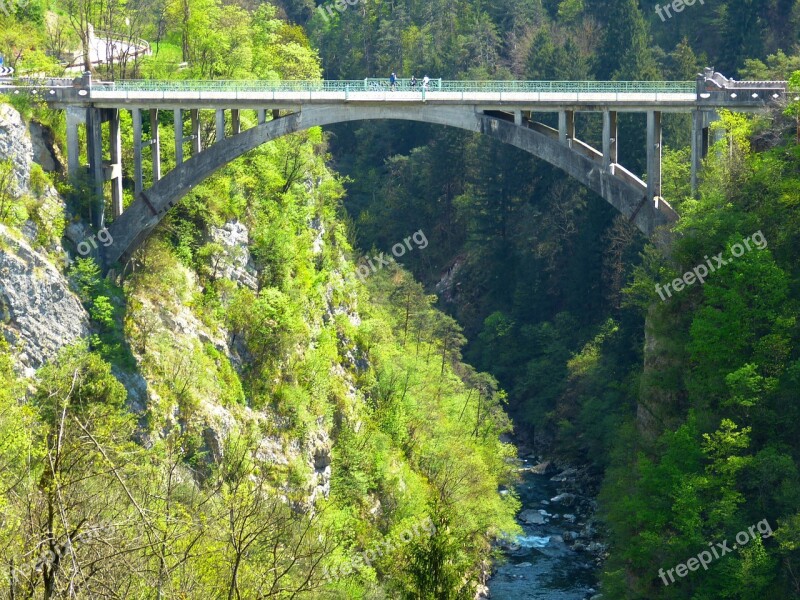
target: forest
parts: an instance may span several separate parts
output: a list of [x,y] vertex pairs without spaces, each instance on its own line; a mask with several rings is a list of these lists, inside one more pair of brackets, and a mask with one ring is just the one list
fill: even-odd
[[[753,115],[721,111],[696,194],[689,187],[690,117],[664,114],[663,195],[680,215],[668,253],[580,184],[533,156],[478,135],[421,123],[378,121],[315,128],[267,143],[215,173],[173,208],[126,268],[106,275],[95,256],[62,262],[63,251],[76,252],[69,231],[92,220],[87,181],[12,159],[0,109],[0,268],[22,239],[60,271],[86,316],[87,334],[61,348],[32,375],[19,367],[21,349],[0,271],[0,592],[7,598],[343,598],[474,599],[504,544],[518,535],[517,444],[589,472],[598,483],[597,509],[609,551],[596,575],[604,600],[800,599],[800,132],[800,106],[795,102]],[[795,0],[720,0],[695,3],[663,20],[655,3],[626,0],[359,0],[353,4],[304,0],[7,0],[0,4],[0,55],[18,76],[69,76],[88,68],[96,79],[289,80],[437,77],[452,80],[692,81],[707,66],[738,80],[786,80],[800,91],[800,2]],[[766,522],[769,532],[673,584],[659,575],[721,541]],[[65,116],[31,96],[0,95],[0,104],[51,132],[53,147],[66,148]],[[754,248],[665,300],[656,288],[746,239]],[[620,115],[620,163],[635,173],[644,173],[644,115]],[[95,36],[148,44],[150,52],[96,65],[87,58]],[[399,264],[359,276],[360,258],[382,252],[420,232]],[[160,112],[164,170],[175,165],[172,112]],[[598,147],[601,133],[600,115],[579,114],[577,136]],[[247,242],[233,253],[219,235],[242,226]],[[123,173],[125,204],[133,202],[132,172]],[[130,148],[131,118],[123,112],[121,135]],[[208,143],[216,136],[211,117],[200,133]],[[257,123],[255,111],[241,112],[246,127]]]

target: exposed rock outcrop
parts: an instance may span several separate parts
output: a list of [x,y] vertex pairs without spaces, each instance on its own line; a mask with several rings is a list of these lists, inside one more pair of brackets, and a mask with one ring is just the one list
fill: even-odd
[[243,286],[256,290],[258,286],[257,281],[257,272],[249,251],[249,234],[247,229],[241,222],[231,221],[219,228],[215,227],[210,228],[209,234],[211,241],[220,245],[223,249],[222,255],[214,261],[215,277],[222,277],[227,278]]
[[33,145],[26,126],[21,116],[12,106],[5,104],[0,104],[0,160],[9,160],[12,165],[11,175],[7,191],[13,198],[18,198],[28,193],[30,188],[30,172],[33,161]]
[[35,122],[31,122],[28,126],[30,137],[32,144],[32,160],[36,163],[40,165],[45,172],[64,172],[64,161],[54,139],[52,131]]
[[89,334],[89,318],[78,298],[71,292],[67,281],[46,257],[37,252],[23,239],[16,239],[7,228],[0,226],[0,330],[15,350],[15,359],[28,377],[47,360],[53,357],[61,347],[68,345]]

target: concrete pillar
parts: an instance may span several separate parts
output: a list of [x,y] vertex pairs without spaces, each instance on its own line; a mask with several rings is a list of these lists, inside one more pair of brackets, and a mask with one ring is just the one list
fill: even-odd
[[662,179],[661,174],[662,142],[661,111],[647,111],[647,180],[648,200],[655,202],[657,207],[657,199],[661,197],[661,187]]
[[86,123],[86,109],[75,107],[67,107],[66,112],[67,159],[68,165],[68,175],[72,177],[76,176],[80,169],[80,155],[79,126]]
[[179,108],[174,110],[174,128],[176,167],[183,163],[183,113],[182,109]]
[[231,111],[232,131],[232,135],[235,135],[241,132],[240,119],[240,113],[239,109],[232,109]]
[[603,111],[602,149],[604,168],[609,169],[611,164],[618,164],[618,138],[617,111]]
[[199,110],[193,108],[190,112],[192,143],[192,155],[194,156],[200,153],[202,149],[201,147],[200,130]]
[[520,110],[515,110],[514,113],[514,121],[516,125],[522,125],[522,111]]
[[89,160],[89,171],[93,195],[92,206],[92,223],[97,230],[101,229],[104,225],[104,202],[103,185],[104,181],[102,143],[102,117],[100,109],[94,108],[87,108],[87,148]]
[[565,111],[559,111],[559,141],[563,143],[567,144],[569,140],[574,139],[575,135],[575,115],[574,111]]
[[158,109],[150,109],[150,116],[151,138],[150,140],[152,163],[153,183],[157,182],[161,177],[160,137],[159,133],[158,114]]
[[721,128],[712,131],[710,127],[712,123],[719,120],[719,114],[715,111],[709,111],[706,115],[706,127],[705,125],[707,141],[706,155],[711,146],[712,146],[717,142],[725,138],[726,134],[725,130]]
[[137,108],[131,109],[133,132],[134,160],[134,196],[138,198],[139,194],[143,191],[143,178],[142,155],[143,144],[142,137],[142,121],[141,110]]
[[257,112],[257,120],[258,124],[262,124],[266,122],[266,110],[264,109],[258,109]]
[[225,136],[225,119],[224,110],[217,109],[216,112],[216,137],[217,141],[223,140]]
[[699,172],[703,160],[707,154],[708,144],[707,131],[704,127],[705,118],[703,111],[695,110],[692,114],[691,158],[691,188],[693,193],[697,192]]
[[122,214],[123,210],[122,177],[122,159],[121,142],[120,119],[120,109],[112,109],[110,113],[109,127],[110,135],[111,186],[112,213],[114,218],[118,217]]

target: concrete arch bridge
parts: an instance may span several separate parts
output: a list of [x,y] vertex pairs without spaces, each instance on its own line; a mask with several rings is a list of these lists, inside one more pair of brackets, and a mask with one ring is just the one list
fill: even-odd
[[[16,80],[0,86],[0,92],[38,94],[54,108],[67,111],[68,172],[81,173],[79,127],[86,127],[88,170],[96,198],[93,226],[104,227],[104,183],[110,180],[113,221],[109,227],[113,242],[105,250],[105,266],[128,260],[172,206],[204,179],[244,153],[268,141],[312,127],[360,120],[397,119],[445,125],[488,135],[530,153],[559,168],[602,197],[646,235],[677,220],[679,216],[661,196],[661,122],[663,112],[692,113],[692,185],[696,185],[698,168],[709,147],[709,125],[719,108],[740,111],[760,111],[787,101],[787,82],[736,82],[708,69],[692,82],[636,82],[452,81],[432,80],[425,88],[402,79],[392,90],[385,80],[333,81],[146,81],[93,82],[88,74],[76,80]],[[622,112],[646,113],[646,182],[618,163],[617,115]],[[123,211],[120,112],[131,111],[134,133],[133,147],[134,201]],[[176,167],[162,174],[158,113],[165,110],[174,112]],[[575,114],[583,111],[603,114],[602,148],[595,149],[575,137]],[[200,110],[215,110],[216,140],[206,147],[201,147]],[[143,152],[151,153],[153,185],[143,189]],[[257,110],[257,126],[242,131],[241,127],[240,110]],[[558,129],[537,122],[536,114],[557,113]],[[150,138],[143,139],[142,116],[150,119]],[[107,122],[109,157],[103,156],[104,123]],[[192,133],[185,136],[186,120]]]

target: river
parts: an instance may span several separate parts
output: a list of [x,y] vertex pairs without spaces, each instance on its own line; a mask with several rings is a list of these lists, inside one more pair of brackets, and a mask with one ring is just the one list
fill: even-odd
[[[575,491],[573,469],[558,476],[535,472],[530,461],[523,459],[520,469],[521,480],[515,488],[523,505],[517,519],[524,531],[515,544],[504,546],[505,562],[497,565],[494,573],[487,583],[492,600],[582,600],[601,597],[597,591],[597,555],[603,552],[591,522],[591,501],[568,492]],[[559,501],[551,501],[567,490]]]

